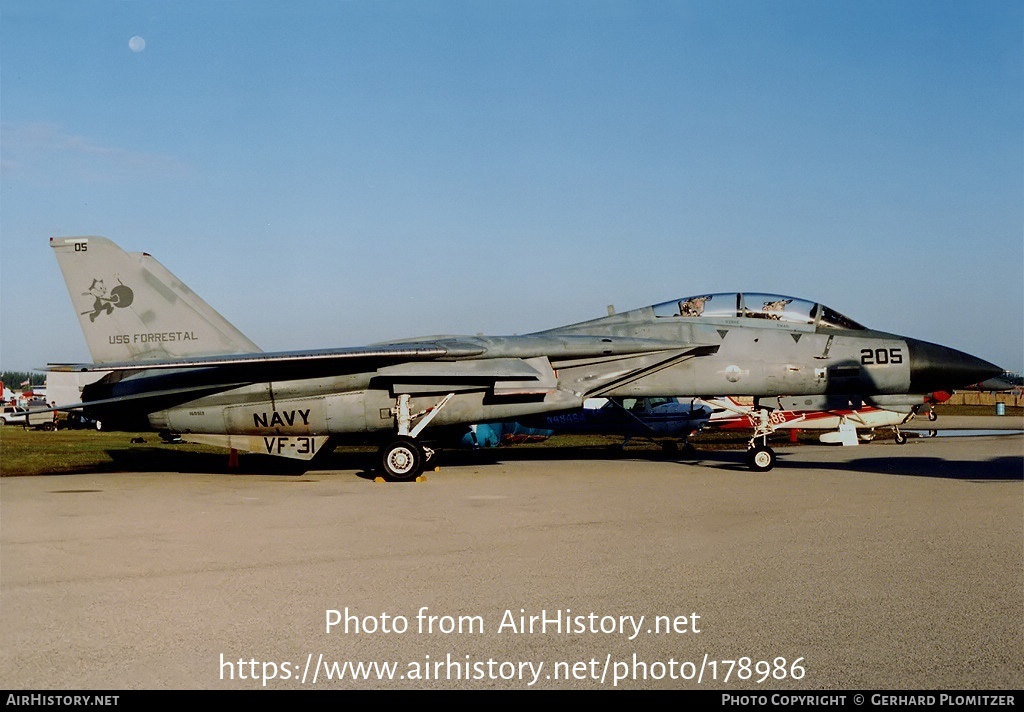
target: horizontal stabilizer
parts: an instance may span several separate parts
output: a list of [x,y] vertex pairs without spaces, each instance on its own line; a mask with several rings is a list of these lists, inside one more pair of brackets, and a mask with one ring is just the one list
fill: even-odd
[[158,409],[148,404],[167,401],[174,402],[181,402],[242,386],[248,384],[242,383],[226,383],[213,386],[208,384],[197,386],[170,388],[161,390],[141,391],[118,396],[62,405],[48,409],[59,411],[68,411],[107,406],[133,405],[137,408],[150,411]]

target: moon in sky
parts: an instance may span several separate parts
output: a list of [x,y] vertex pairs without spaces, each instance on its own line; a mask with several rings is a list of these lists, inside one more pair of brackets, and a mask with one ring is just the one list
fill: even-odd
[[144,50],[146,45],[145,39],[137,35],[130,38],[128,43],[130,50],[137,53]]

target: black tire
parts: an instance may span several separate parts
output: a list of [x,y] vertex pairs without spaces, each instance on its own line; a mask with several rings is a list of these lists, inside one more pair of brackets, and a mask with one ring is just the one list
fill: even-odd
[[777,457],[775,451],[770,447],[763,445],[757,445],[747,451],[746,459],[749,468],[755,472],[766,472],[772,469],[775,465]]
[[393,441],[380,448],[378,455],[378,463],[382,472],[387,479],[394,481],[404,481],[416,479],[422,472],[425,462],[425,454],[423,449],[412,437],[400,436]]
[[907,434],[900,432],[895,433],[895,442],[901,445],[906,443],[908,439]]
[[934,411],[929,411],[927,415],[927,417],[929,421],[934,422],[937,420],[938,416]]

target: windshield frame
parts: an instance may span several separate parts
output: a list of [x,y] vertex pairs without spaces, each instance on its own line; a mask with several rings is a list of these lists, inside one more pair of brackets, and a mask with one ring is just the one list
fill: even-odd
[[763,292],[726,292],[710,294],[706,293],[660,303],[652,307],[656,318],[705,318],[709,320],[744,320],[753,319],[782,324],[815,328],[819,326],[832,329],[867,330],[864,326],[837,311],[817,302],[789,296]]

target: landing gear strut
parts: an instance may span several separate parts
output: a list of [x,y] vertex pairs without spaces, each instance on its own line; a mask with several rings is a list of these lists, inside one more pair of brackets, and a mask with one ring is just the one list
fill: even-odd
[[767,472],[775,466],[777,459],[776,453],[767,443],[768,436],[776,430],[770,421],[770,412],[767,408],[758,407],[755,412],[757,417],[754,433],[748,444],[748,448],[746,456],[746,463],[753,472]]
[[[395,439],[382,446],[378,452],[378,465],[386,478],[393,481],[415,480],[422,472],[425,465],[434,454],[434,451],[421,445],[416,439],[419,434],[455,394],[450,393],[433,406],[415,414],[411,413],[410,406],[411,397],[407,394],[400,395],[391,411],[395,418],[398,432]],[[419,418],[418,423],[412,428],[412,422]]]

